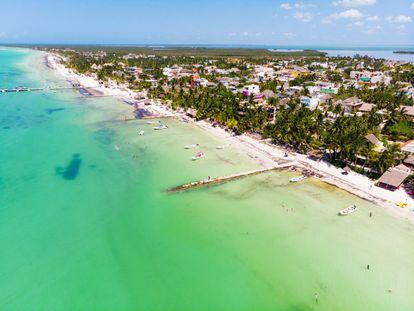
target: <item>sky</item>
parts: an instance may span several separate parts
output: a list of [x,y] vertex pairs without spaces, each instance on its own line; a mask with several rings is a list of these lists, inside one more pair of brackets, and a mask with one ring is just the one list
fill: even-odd
[[360,46],[383,45],[414,45],[414,0],[312,0],[308,1],[244,0],[80,0],[0,0],[0,43],[51,43],[74,44],[213,44],[293,46]]

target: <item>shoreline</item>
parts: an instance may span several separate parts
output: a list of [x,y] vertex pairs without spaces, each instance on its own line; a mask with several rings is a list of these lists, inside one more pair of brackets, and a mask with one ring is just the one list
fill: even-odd
[[[267,168],[274,167],[282,163],[291,162],[294,169],[299,171],[308,170],[312,171],[318,180],[341,189],[360,198],[379,206],[385,209],[394,215],[414,223],[414,199],[409,196],[403,189],[399,189],[394,192],[375,186],[375,182],[364,176],[351,171],[348,175],[342,175],[343,170],[323,161],[317,161],[309,159],[306,155],[301,154],[287,150],[281,146],[269,143],[266,141],[260,141],[245,134],[238,136],[234,136],[219,127],[215,128],[211,124],[204,120],[200,121],[196,121],[189,117],[183,116],[183,114],[172,110],[161,104],[153,103],[146,106],[151,112],[165,117],[184,118],[190,124],[215,137],[228,142],[234,148],[248,156],[262,168]],[[72,82],[77,81],[85,89],[92,89],[106,96],[112,96],[122,101],[134,100],[137,93],[126,88],[110,88],[100,85],[98,81],[93,78],[77,74],[59,63],[60,56],[50,53],[46,53],[46,63],[48,68],[55,70],[68,81]],[[395,204],[403,202],[409,204],[405,209],[399,207]],[[285,157],[285,153],[288,153],[288,157]]]

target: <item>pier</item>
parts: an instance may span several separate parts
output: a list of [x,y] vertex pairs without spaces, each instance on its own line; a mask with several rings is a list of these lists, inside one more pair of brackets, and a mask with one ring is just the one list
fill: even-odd
[[294,167],[300,166],[300,164],[296,162],[288,162],[274,167],[254,170],[246,172],[240,173],[214,178],[210,178],[181,185],[167,190],[167,192],[179,192],[210,185],[219,184],[227,182],[245,177],[256,175],[272,171],[285,170]]
[[84,91],[92,96],[98,96],[102,94],[101,92],[96,91],[91,88],[80,86],[73,86],[41,87],[31,87],[17,86],[19,87],[7,88],[0,88],[0,94],[5,93],[20,93],[31,92],[46,91],[50,91],[71,90],[86,90]]

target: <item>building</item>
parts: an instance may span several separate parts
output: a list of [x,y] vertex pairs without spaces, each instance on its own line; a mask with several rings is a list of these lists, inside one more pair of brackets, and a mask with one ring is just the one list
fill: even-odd
[[311,97],[301,96],[300,101],[303,106],[312,109],[316,109],[320,102],[318,98],[316,97]]
[[361,112],[365,113],[369,112],[373,111],[372,110],[375,106],[374,104],[364,103],[359,107],[358,111]]
[[345,100],[339,100],[334,103],[335,105],[339,105],[344,109],[346,113],[351,113],[359,109],[363,104],[362,100],[361,100],[357,97],[351,97]]
[[414,106],[401,106],[401,111],[406,115],[412,119],[413,122],[414,120]]
[[252,84],[250,85],[246,85],[243,89],[242,91],[243,95],[248,96],[253,95],[251,94],[256,95],[260,93],[260,89],[259,85]]
[[384,149],[384,145],[374,134],[370,134],[366,136],[365,137],[369,143],[370,142],[374,147],[375,151],[380,152],[382,152]]
[[409,167],[413,170],[414,170],[414,155],[412,155],[408,157],[402,162]]
[[394,191],[400,187],[400,186],[405,180],[407,178],[411,175],[411,170],[406,166],[402,164],[401,164],[397,166],[389,169],[384,173],[378,181],[378,185],[389,190]]

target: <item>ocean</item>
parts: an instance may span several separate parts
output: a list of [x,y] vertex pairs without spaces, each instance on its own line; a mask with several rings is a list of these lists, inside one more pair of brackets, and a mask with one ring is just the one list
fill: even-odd
[[[210,310],[243,310],[414,311],[414,226],[407,221],[397,218],[386,210],[312,178],[301,183],[290,184],[289,179],[296,175],[290,172],[268,173],[214,186],[181,193],[168,193],[166,189],[186,182],[259,168],[251,158],[232,148],[217,151],[216,146],[227,144],[188,124],[166,119],[168,130],[154,131],[144,120],[126,122],[122,119],[132,113],[129,106],[113,98],[84,97],[78,91],[0,93],[0,310]],[[66,81],[46,67],[43,53],[21,49],[0,48],[0,87],[66,85]],[[190,159],[197,150],[184,150],[182,146],[197,143],[207,157],[195,162]],[[352,204],[358,204],[359,212],[341,219],[336,212]],[[137,135],[140,130],[146,131],[144,136]]]

